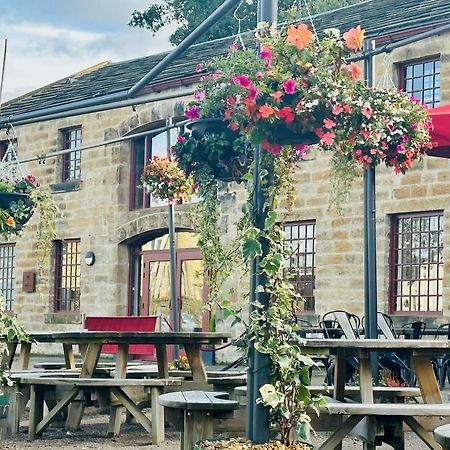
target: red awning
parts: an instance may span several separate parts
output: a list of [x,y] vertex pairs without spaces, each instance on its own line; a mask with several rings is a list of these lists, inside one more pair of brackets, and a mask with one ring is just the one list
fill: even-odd
[[446,104],[438,107],[429,109],[428,112],[432,120],[434,129],[430,132],[432,141],[436,146],[432,149],[427,151],[428,154],[432,156],[450,158],[450,105]]

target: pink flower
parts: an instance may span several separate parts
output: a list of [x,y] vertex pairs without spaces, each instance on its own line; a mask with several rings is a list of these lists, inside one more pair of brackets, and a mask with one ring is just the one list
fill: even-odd
[[197,73],[202,71],[203,69],[203,65],[204,64],[200,63],[196,65],[195,68],[195,72],[197,72]]
[[270,66],[272,59],[272,54],[269,47],[265,46],[262,46],[262,47],[259,54],[261,58],[265,60],[265,65],[266,67]]
[[303,160],[304,159],[305,159],[307,151],[309,150],[309,145],[305,144],[298,144],[294,146],[295,151],[298,158]]
[[394,125],[392,123],[388,123],[387,126],[388,130],[392,133],[395,129]]
[[263,73],[259,71],[259,72],[256,73],[256,77],[258,80],[262,80],[264,78],[264,74]]
[[332,114],[334,115],[338,115],[344,111],[343,107],[340,105],[333,105],[332,110]]
[[331,145],[334,143],[335,135],[336,134],[329,132],[325,132],[321,138],[321,142],[326,145]]
[[367,130],[361,130],[361,135],[366,139],[367,139],[371,136],[371,132]]
[[410,140],[408,136],[406,135],[405,134],[402,138],[402,142],[404,143],[408,143]]
[[324,126],[327,129],[331,129],[335,127],[336,125],[336,124],[333,120],[326,118],[323,120]]
[[239,47],[237,43],[236,44],[235,42],[231,44],[229,48],[231,52],[233,52],[237,50],[238,50]]
[[255,100],[258,94],[258,89],[252,86],[249,90],[249,96],[248,98],[253,101]]
[[276,145],[272,145],[270,151],[272,154],[277,155],[281,153],[282,147],[280,144],[274,144]]
[[246,75],[241,75],[233,77],[233,82],[236,84],[240,85],[240,86],[245,88],[248,89],[252,86],[252,84],[251,80],[248,79]]
[[185,115],[188,119],[193,120],[198,119],[200,116],[200,108],[197,106],[191,106],[190,108],[185,111]]
[[403,153],[405,152],[405,148],[402,144],[398,144],[396,147],[398,153]]
[[184,136],[180,135],[178,135],[177,138],[177,142],[185,142],[186,140],[186,138]]
[[292,94],[295,92],[296,84],[295,80],[291,79],[284,81],[282,85],[287,95],[288,94]]
[[362,110],[362,115],[366,117],[368,119],[370,119],[372,115],[372,110],[370,106],[368,107],[363,107]]
[[195,100],[199,102],[203,102],[205,99],[205,93],[203,91],[197,90],[196,92],[195,90],[194,96]]
[[350,105],[343,105],[343,110],[346,114],[347,113],[351,112],[352,108]]

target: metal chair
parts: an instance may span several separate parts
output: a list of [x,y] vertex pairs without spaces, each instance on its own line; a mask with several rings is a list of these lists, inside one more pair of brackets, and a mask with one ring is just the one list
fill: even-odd
[[410,338],[411,337],[414,339],[421,339],[426,329],[426,323],[421,321],[414,321],[416,322],[407,323],[405,324],[401,327],[404,332],[405,335]]
[[[450,354],[448,354],[444,356],[434,357],[432,360],[434,371],[440,387],[443,390],[447,378],[450,384]],[[450,337],[450,323],[446,323],[439,326],[436,330],[434,337],[435,340],[441,340],[443,339],[448,340]]]

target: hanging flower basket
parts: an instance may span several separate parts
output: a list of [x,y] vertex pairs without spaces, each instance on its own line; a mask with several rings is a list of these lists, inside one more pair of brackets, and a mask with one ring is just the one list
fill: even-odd
[[220,118],[200,118],[185,125],[190,130],[199,138],[203,137],[206,134],[219,134],[224,133],[226,139],[231,143],[239,137],[239,133],[230,129],[230,122],[224,120]]

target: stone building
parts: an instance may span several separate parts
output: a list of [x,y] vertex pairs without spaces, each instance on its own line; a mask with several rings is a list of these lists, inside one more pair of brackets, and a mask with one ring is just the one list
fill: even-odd
[[[59,240],[55,241],[43,273],[37,273],[39,254],[34,245],[37,217],[32,219],[21,237],[0,243],[0,287],[7,298],[8,305],[29,331],[56,331],[81,329],[84,316],[168,314],[168,269],[167,208],[145,194],[138,182],[145,163],[153,155],[165,155],[176,134],[176,127],[167,132],[165,127],[183,120],[184,105],[190,100],[199,76],[193,68],[211,56],[226,52],[232,39],[222,39],[194,46],[133,98],[127,96],[127,91],[163,58],[163,54],[117,63],[103,63],[3,104],[0,119],[0,146],[3,152],[11,139],[26,172],[32,172],[51,193],[62,213],[57,220]],[[444,158],[427,157],[405,175],[397,175],[385,168],[377,168],[377,241],[378,309],[390,313],[398,324],[419,320],[434,324],[450,321],[450,236],[444,226],[450,219],[450,161]],[[286,224],[286,239],[295,247],[301,274],[296,283],[306,299],[304,316],[315,323],[327,310],[346,309],[360,315],[364,315],[363,242],[363,201],[362,178],[356,179],[341,214],[329,205],[328,155],[313,152],[295,176],[297,194],[294,211]],[[375,58],[376,83],[393,83],[433,106],[450,102],[450,27],[433,35],[433,31],[450,23],[450,3],[445,0],[381,0],[373,0],[314,16],[316,30],[334,27],[344,31],[360,23],[376,48],[415,36],[420,38]],[[190,205],[176,206],[178,296],[184,316],[184,327],[207,326],[207,319],[201,320],[201,304],[207,293],[200,272],[201,258],[192,229]],[[246,195],[239,185],[223,185],[221,196],[221,222],[225,239],[239,216],[239,207]],[[23,292],[23,275],[30,272],[38,274],[35,292]],[[96,256],[91,266],[84,260],[89,251]],[[218,321],[221,328],[229,326]]]

